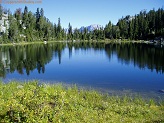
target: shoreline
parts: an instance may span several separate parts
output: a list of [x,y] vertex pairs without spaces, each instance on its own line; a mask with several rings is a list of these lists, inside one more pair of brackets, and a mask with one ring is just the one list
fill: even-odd
[[150,90],[145,91],[143,90],[134,90],[129,88],[125,89],[111,88],[105,89],[101,87],[97,87],[89,85],[82,84],[76,83],[69,83],[62,81],[64,82],[51,81],[35,79],[23,80],[25,79],[13,79],[6,81],[0,80],[0,82],[3,82],[5,84],[15,81],[24,84],[22,83],[26,83],[32,81],[37,81],[39,85],[45,84],[48,85],[61,85],[66,88],[71,87],[72,87],[76,86],[79,90],[92,91],[92,90],[102,94],[107,94],[107,95],[121,98],[125,96],[127,96],[131,98],[138,97],[142,98],[144,101],[148,101],[152,99],[153,100],[157,103],[159,103],[162,99],[164,102],[164,92],[160,90],[155,90],[157,91],[153,90],[154,91]]
[[149,41],[139,40],[116,40],[118,39],[111,40],[105,39],[107,40],[98,40],[100,41],[96,40],[89,40],[91,41],[86,40],[78,41],[80,40],[75,41],[77,40],[71,41],[42,41],[28,42],[24,42],[14,43],[10,43],[0,44],[0,46],[8,46],[23,45],[38,44],[44,44],[51,43],[66,42],[64,43],[69,42],[74,42],[72,43],[81,42],[95,42],[99,43],[97,42],[103,43],[101,42],[108,43],[142,43],[151,44],[153,43]]

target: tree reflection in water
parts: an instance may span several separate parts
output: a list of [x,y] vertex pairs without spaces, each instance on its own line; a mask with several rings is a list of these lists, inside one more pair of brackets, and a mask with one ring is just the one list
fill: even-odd
[[113,54],[116,54],[118,58],[119,62],[120,62],[124,64],[133,64],[133,65],[138,67],[141,69],[147,68],[151,70],[151,71],[156,70],[157,73],[164,73],[164,48],[156,47],[152,45],[145,44],[131,43],[116,43],[94,42],[71,42],[63,43],[58,43],[36,44],[32,45],[16,46],[1,46],[0,49],[0,77],[6,78],[5,77],[7,73],[12,73],[16,70],[19,74],[24,74],[24,70],[25,70],[27,75],[30,75],[30,72],[37,68],[39,74],[40,72],[44,73],[45,71],[45,65],[49,63],[52,59],[54,55],[59,60],[59,64],[63,63],[62,62],[62,51],[66,48],[68,48],[69,54],[68,54],[70,59],[72,56],[72,49],[78,50],[81,49],[86,50],[91,48],[94,50],[104,50],[109,59],[110,59]]

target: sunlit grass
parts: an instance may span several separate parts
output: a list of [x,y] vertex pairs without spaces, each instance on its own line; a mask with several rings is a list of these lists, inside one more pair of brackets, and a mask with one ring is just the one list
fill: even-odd
[[45,123],[49,122],[60,123],[58,122],[71,123],[108,123],[112,122],[116,123],[123,122],[164,122],[164,104],[160,102],[160,105],[155,104],[153,100],[150,100],[150,102],[147,102],[142,99],[137,97],[136,98],[122,97],[124,98],[110,96],[101,94],[93,90],[85,90],[79,89],[75,86],[70,87],[66,87],[60,84],[52,84],[54,85],[46,84],[39,84],[35,81],[26,82],[24,83],[12,81],[12,82],[5,84],[0,82],[0,122],[30,122],[30,123],[34,122],[38,123],[39,122]]

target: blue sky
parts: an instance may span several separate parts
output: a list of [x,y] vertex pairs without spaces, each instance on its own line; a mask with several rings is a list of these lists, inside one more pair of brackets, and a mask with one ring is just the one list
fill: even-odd
[[[22,8],[22,12],[24,9],[25,5],[29,8],[27,9],[35,13],[37,8],[43,8],[44,10],[44,14],[51,22],[56,23],[57,23],[58,18],[60,17],[62,26],[65,28],[69,27],[68,26],[69,21],[73,27],[73,28],[78,27],[78,28],[82,26],[88,26],[92,24],[99,24],[103,26],[105,26],[109,21],[109,19],[112,23],[116,24],[118,20],[119,19],[123,16],[129,15],[133,15],[137,14],[142,10],[146,10],[148,11],[154,8],[156,10],[159,8],[164,7],[164,0],[42,0],[42,3],[39,4],[2,4],[3,7],[9,9],[13,12],[18,8]],[[6,0],[1,0],[4,1],[8,1]],[[38,0],[33,0],[36,1]]]

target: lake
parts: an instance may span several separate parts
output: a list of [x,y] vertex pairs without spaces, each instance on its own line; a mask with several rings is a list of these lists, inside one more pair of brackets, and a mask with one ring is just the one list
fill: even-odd
[[36,44],[20,46],[0,46],[0,77],[2,81],[7,82],[11,80],[32,80],[36,79],[41,82],[54,83],[62,82],[64,84],[69,85],[75,84],[80,87],[84,87],[90,89],[95,89],[107,93],[114,95],[132,94],[138,94],[144,97],[149,97],[159,99],[164,98],[164,94],[158,90],[164,90],[164,47],[147,44],[135,43],[108,43],[100,42],[102,43],[94,42],[57,42],[59,43]]

